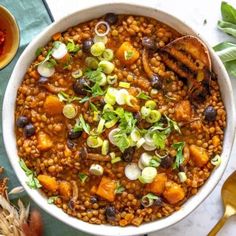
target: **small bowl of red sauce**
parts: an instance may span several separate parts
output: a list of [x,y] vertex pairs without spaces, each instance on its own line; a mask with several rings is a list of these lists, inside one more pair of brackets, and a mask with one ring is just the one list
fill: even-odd
[[0,6],[0,70],[4,68],[5,66],[9,64],[14,57],[18,49],[20,40],[20,32],[15,18],[11,13],[11,12],[1,5]]

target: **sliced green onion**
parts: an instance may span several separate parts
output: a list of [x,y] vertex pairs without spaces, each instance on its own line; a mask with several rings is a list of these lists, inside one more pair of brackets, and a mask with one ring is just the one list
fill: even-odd
[[97,130],[98,135],[99,134],[103,132],[104,124],[105,124],[105,120],[102,118],[101,118],[98,125]]
[[111,163],[114,164],[121,161],[121,157],[116,157],[112,159],[111,158]]
[[156,156],[154,156],[151,160],[149,166],[154,167],[156,168],[160,166],[160,162],[161,162],[160,158]]
[[139,177],[141,173],[141,171],[136,163],[130,163],[132,164],[128,164],[125,168],[125,176],[130,180],[137,180]]
[[108,85],[109,83],[111,85],[116,83],[117,81],[117,75],[108,75],[107,78]]
[[116,156],[115,152],[112,152],[108,155],[110,155],[111,159],[114,159]]
[[141,160],[140,158],[138,162],[138,167],[142,170],[146,167],[144,166],[143,165],[141,162]]
[[86,57],[85,59],[85,63],[89,68],[93,69],[97,69],[98,67],[98,63],[99,63],[97,59],[93,57]]
[[118,119],[114,119],[105,123],[105,127],[108,129],[114,126],[118,121]]
[[66,104],[63,108],[63,114],[66,118],[71,119],[75,118],[78,112],[77,108],[72,104]]
[[113,71],[115,67],[114,64],[108,61],[104,60],[103,60],[99,62],[98,67],[102,69],[102,71],[106,74],[111,74]]
[[157,89],[151,89],[150,95],[151,93],[151,95],[155,95],[159,92],[158,91]]
[[143,138],[139,139],[139,140],[136,145],[138,147],[136,148],[140,148],[145,142],[145,139]]
[[93,114],[93,121],[98,121],[100,118],[100,112],[98,111],[94,111]]
[[116,129],[111,130],[108,135],[109,141],[114,145],[116,145],[115,140],[115,135],[121,130],[118,128],[114,128]]
[[101,36],[95,35],[94,39],[93,40],[94,43],[101,42],[105,44],[106,44],[108,40],[107,36]]
[[145,107],[146,107],[152,110],[155,109],[156,105],[156,102],[152,100],[147,101],[145,103]]
[[65,44],[59,41],[55,41],[54,44],[54,46],[52,50],[52,56],[56,59],[58,60],[63,58],[67,53],[68,52],[67,48]]
[[115,105],[116,102],[116,98],[114,94],[111,94],[107,92],[104,97],[105,104],[106,103],[111,105]]
[[127,104],[129,106],[133,107],[135,105],[136,101],[135,97],[131,95],[126,95],[125,98],[125,104]]
[[126,82],[119,82],[119,87],[128,88],[130,88],[130,83]]
[[140,161],[142,165],[142,166],[147,167],[150,165],[150,162],[152,158],[152,156],[147,153],[142,153],[142,155],[140,157]]
[[92,148],[97,148],[102,146],[103,142],[103,141],[100,137],[94,136],[89,136],[87,139],[87,145]]
[[150,114],[151,110],[151,109],[144,106],[142,107],[141,108],[141,114],[143,118],[144,116],[144,118],[148,116]]
[[211,159],[211,164],[217,167],[221,164],[221,156],[220,155],[216,155],[215,157]]
[[157,174],[157,172],[156,168],[152,167],[145,167],[142,171],[141,178],[142,176],[141,181],[143,181],[143,183],[152,183],[155,178]]
[[116,95],[116,100],[117,104],[122,105],[124,105],[126,102],[126,96],[129,95],[128,91],[125,89],[122,89],[118,90],[118,91]]
[[113,50],[109,49],[105,49],[105,50],[102,55],[103,56],[99,56],[98,59],[102,61],[102,60],[111,61],[114,57],[114,55]]
[[149,115],[147,115],[146,120],[147,122],[151,123],[155,123],[160,120],[161,116],[161,115],[160,111],[156,110],[151,110]]
[[154,145],[149,145],[145,143],[141,146],[147,151],[152,151],[156,149],[156,146]]
[[98,164],[92,164],[90,167],[89,172],[94,175],[99,176],[101,176],[103,174],[103,170],[104,171],[102,166]]
[[114,111],[114,109],[112,105],[108,103],[109,104],[105,104],[105,106],[103,108],[103,112],[108,111]]
[[179,179],[181,183],[186,181],[187,179],[186,173],[184,172],[179,172],[178,175]]
[[159,197],[151,193],[146,194],[148,195],[143,196],[141,200],[141,204],[145,207],[151,207],[149,206],[153,205],[154,201],[155,200],[159,199]]
[[132,131],[130,135],[132,140],[132,141],[137,142],[141,139],[141,135],[139,131],[137,130],[139,129],[135,129],[133,130]]
[[106,75],[105,74],[101,72],[100,75],[99,82],[97,83],[101,86],[105,86],[107,83]]
[[[94,32],[95,30],[96,35],[100,36],[104,36],[108,34],[110,30],[110,28],[109,24],[105,21],[99,21],[95,26]],[[102,33],[99,32],[98,29],[100,25],[102,25],[106,27],[106,31]]]
[[108,140],[104,140],[102,145],[101,154],[103,155],[107,155],[109,150],[109,141]]
[[72,73],[72,77],[76,79],[80,78],[83,74],[82,70],[80,69],[77,70],[73,72]]
[[38,73],[42,76],[45,77],[50,77],[55,73],[55,69],[50,62],[46,61],[44,62],[39,64],[37,68]]
[[94,43],[91,48],[90,51],[93,56],[101,56],[105,50],[105,44],[102,42],[96,42],[98,43]]

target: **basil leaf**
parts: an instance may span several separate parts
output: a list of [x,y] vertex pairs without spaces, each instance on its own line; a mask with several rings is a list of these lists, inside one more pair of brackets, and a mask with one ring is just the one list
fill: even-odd
[[229,22],[223,21],[218,21],[218,25],[217,23],[219,29],[228,34],[233,35],[231,36],[236,37],[236,24],[233,24]]
[[235,60],[234,60],[227,62],[224,63],[225,66],[227,71],[228,71],[229,74],[235,77],[236,77],[236,57]]
[[236,44],[231,43],[227,42],[225,42],[221,44],[215,46],[214,49],[217,53],[218,57],[219,56],[223,63],[226,62],[234,60],[236,60]]
[[223,20],[231,23],[236,24],[236,9],[226,2],[222,2],[221,5],[221,10],[222,18]]

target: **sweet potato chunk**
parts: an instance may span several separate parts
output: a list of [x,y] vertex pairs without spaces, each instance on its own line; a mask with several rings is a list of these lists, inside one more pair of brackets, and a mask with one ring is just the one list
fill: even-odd
[[51,139],[48,134],[47,134],[43,132],[39,132],[37,137],[38,145],[39,146],[37,146],[39,150],[44,151],[48,150],[49,149],[53,146],[53,143]]
[[116,182],[108,177],[103,176],[101,181],[96,192],[96,194],[105,199],[111,202],[115,200],[115,196]]
[[55,179],[55,178],[52,177],[47,175],[38,175],[37,177],[41,185],[46,189],[52,192],[54,192],[58,190],[58,183]]
[[139,57],[139,52],[132,46],[130,42],[124,42],[118,49],[116,53],[116,57],[119,59],[122,64],[126,65],[130,65],[136,61]]
[[185,196],[185,193],[183,188],[179,185],[174,182],[168,182],[166,185],[165,191],[163,193],[164,198],[171,204],[175,204],[182,200]]
[[69,199],[71,196],[71,185],[70,183],[66,181],[63,181],[59,183],[59,191],[62,196],[66,199]]
[[175,117],[177,121],[189,121],[191,117],[191,105],[189,101],[187,100],[186,100],[179,102],[175,107]]
[[157,174],[157,175],[152,183],[146,185],[146,190],[149,192],[151,192],[158,195],[162,194],[165,188],[165,185],[167,181],[167,177],[165,173],[159,173],[161,174]]
[[47,96],[45,101],[44,104],[44,108],[45,112],[49,115],[57,115],[62,113],[63,105],[63,104],[59,99],[57,96],[53,95],[48,95],[50,96]]
[[204,148],[196,146],[197,145],[191,145],[190,148],[190,158],[192,159],[196,166],[201,167],[205,165],[209,161],[209,157],[207,152]]

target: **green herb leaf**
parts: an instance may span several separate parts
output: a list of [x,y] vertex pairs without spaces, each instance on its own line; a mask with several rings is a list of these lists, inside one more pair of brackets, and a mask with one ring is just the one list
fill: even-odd
[[82,183],[86,183],[85,182],[88,177],[89,176],[83,173],[79,173],[79,178]]
[[132,51],[126,51],[125,50],[124,55],[125,60],[128,60],[132,58],[134,54],[134,52]]
[[174,130],[178,132],[179,133],[181,133],[181,131],[176,121],[173,120],[166,116],[165,116],[167,120],[168,124],[168,125],[172,131],[173,130]]
[[83,97],[83,98],[79,100],[79,103],[83,103],[89,100],[90,98],[87,96]]
[[234,76],[235,78],[236,76],[236,60],[232,60],[234,61],[225,62],[224,64],[226,68],[226,69],[230,75]]
[[164,132],[160,132],[156,131],[152,136],[153,141],[156,147],[162,149],[166,148],[165,147],[165,142],[167,138],[166,134]]
[[27,176],[32,174],[33,173],[32,170],[29,169],[26,165],[23,159],[20,159],[19,162],[20,165],[23,170]]
[[143,92],[142,92],[138,94],[137,98],[145,100],[147,100],[151,98],[150,96]]
[[39,47],[35,52],[35,56],[37,57],[42,53],[43,49],[43,47]]
[[184,162],[183,149],[185,145],[185,142],[180,142],[176,143],[172,145],[177,151],[175,162],[175,167],[179,168],[180,165]]
[[232,6],[226,2],[223,1],[221,4],[221,9],[222,19],[225,21],[229,22],[233,24],[236,24],[236,9]]
[[236,37],[236,24],[233,24],[228,22],[222,21],[221,20],[217,22],[219,23],[217,24],[219,29],[226,33],[232,35],[230,36]]
[[47,204],[52,204],[57,200],[58,196],[53,196],[49,197],[47,201],[49,203]]
[[82,99],[76,96],[71,96],[66,93],[62,91],[58,93],[58,97],[61,102],[65,102],[64,101],[68,103],[70,103],[74,101],[81,101]]
[[115,190],[115,194],[119,194],[122,193],[125,189],[120,183],[118,180],[117,185]]
[[90,128],[89,124],[86,123],[82,115],[80,115],[79,119],[76,120],[76,123],[73,129],[75,132],[76,132],[84,130],[85,132],[89,134],[90,132]]
[[75,45],[74,41],[71,39],[67,40],[69,41],[66,46],[68,51],[74,53],[78,52],[80,50],[80,46],[77,44]]
[[121,152],[123,152],[128,148],[130,147],[130,143],[128,138],[125,132],[126,131],[121,130],[121,131],[114,135],[115,145],[119,148]]

